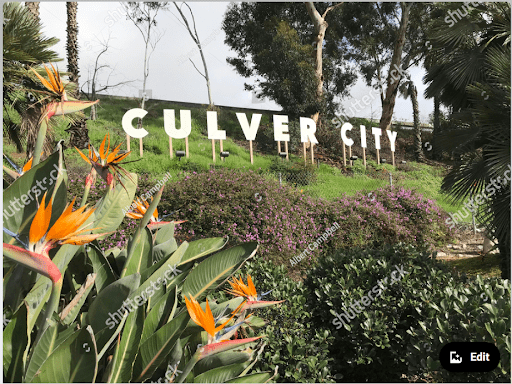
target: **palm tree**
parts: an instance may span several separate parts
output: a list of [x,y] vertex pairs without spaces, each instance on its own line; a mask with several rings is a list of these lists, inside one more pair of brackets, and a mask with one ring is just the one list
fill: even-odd
[[25,5],[32,14],[34,18],[38,21],[39,21],[39,2],[25,2]]
[[419,108],[417,96],[417,89],[413,82],[409,76],[406,81],[402,82],[399,87],[399,91],[402,97],[406,99],[410,97],[412,104],[413,110],[414,132],[414,150],[416,161],[424,161],[424,158],[422,150],[422,145],[421,132],[419,118]]
[[[35,114],[36,101],[44,96],[44,90],[35,76],[28,67],[38,67],[41,63],[60,61],[56,52],[50,49],[60,40],[46,37],[41,32],[42,26],[39,20],[34,18],[33,14],[25,7],[17,2],[3,3],[3,115],[4,119],[3,124],[4,132],[16,145],[18,152],[23,152],[23,144],[27,144],[27,154],[30,158],[30,152],[34,145],[36,135],[31,133],[37,132],[37,122],[29,118]],[[23,124],[20,124],[20,117]]]
[[[426,92],[432,96],[437,95],[442,103],[450,107],[452,129],[442,134],[440,143],[446,148],[454,150],[457,156],[451,169],[443,181],[442,189],[450,193],[454,200],[459,201],[479,195],[486,199],[478,206],[477,219],[498,242],[501,258],[502,277],[510,280],[510,182],[504,178],[510,166],[510,95],[511,87],[510,76],[511,72],[510,53],[510,3],[485,3],[469,10],[467,17],[461,19],[450,28],[439,28],[435,31],[433,45],[438,61],[428,69],[425,78],[429,84]],[[454,5],[447,4],[448,9]]]
[[[79,81],[78,50],[78,35],[77,12],[77,2],[66,2],[67,18],[67,58],[68,64],[69,80],[76,85],[76,92],[72,93],[71,96],[78,100],[80,99]],[[66,131],[70,133],[70,146],[75,146],[79,148],[86,148],[89,141],[88,130],[85,119],[83,118],[77,121],[69,127]]]

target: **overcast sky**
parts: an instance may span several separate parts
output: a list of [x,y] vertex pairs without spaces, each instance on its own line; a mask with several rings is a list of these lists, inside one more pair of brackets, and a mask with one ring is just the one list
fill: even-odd
[[[134,24],[124,16],[123,8],[119,2],[83,2],[78,2],[79,47],[80,85],[88,79],[88,70],[92,70],[97,55],[101,49],[100,41],[105,41],[110,37],[110,50],[102,56],[100,64],[107,64],[116,70],[103,69],[99,82],[103,85],[110,74],[110,84],[128,80],[137,80],[128,86],[111,90],[110,94],[129,96],[137,96],[142,88],[144,52],[144,42],[141,34]],[[151,57],[147,89],[152,91],[152,98],[166,100],[208,104],[208,98],[205,80],[194,68],[188,59],[191,58],[202,71],[202,65],[198,50],[185,27],[179,22],[177,10],[172,6],[169,11],[161,11],[157,18],[157,31],[163,35]],[[251,93],[244,90],[244,82],[252,82],[238,75],[226,61],[226,57],[234,56],[228,46],[224,44],[225,35],[221,28],[223,16],[228,6],[228,2],[189,2],[194,13],[198,33],[202,42],[211,82],[212,96],[215,104],[227,106],[279,110],[279,106],[270,101],[256,103]],[[43,31],[46,36],[55,36],[61,40],[54,48],[64,61],[58,63],[59,70],[66,70],[66,54],[65,50],[66,32],[66,6],[64,2],[40,2],[40,16],[44,27]],[[423,99],[423,93],[425,88],[421,80],[424,74],[422,69],[414,68],[410,71],[418,90],[421,123],[428,123],[428,115],[433,111],[433,101]],[[412,121],[412,108],[410,100],[398,97],[395,108],[394,119],[402,121]],[[358,99],[370,94],[371,90],[360,79],[350,90],[351,96],[343,101],[343,105],[347,108]],[[360,117],[379,119],[381,111],[380,100],[376,96],[373,103],[356,115]]]

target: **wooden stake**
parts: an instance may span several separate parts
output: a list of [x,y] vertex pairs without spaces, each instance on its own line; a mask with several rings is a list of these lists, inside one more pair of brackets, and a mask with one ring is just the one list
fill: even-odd
[[380,153],[379,149],[376,149],[377,157],[377,164],[380,164]]
[[[349,145],[349,160],[352,156],[351,145],[350,147]],[[350,160],[350,166],[353,166],[353,162],[354,161]]]
[[[220,152],[223,152],[223,140],[219,140],[220,144]],[[221,161],[224,161],[224,159],[221,155],[220,159],[221,157]]]
[[303,154],[305,165],[307,162],[307,155],[306,142],[303,142]]
[[169,136],[169,143],[170,157],[172,160],[173,156],[173,150],[172,137]]
[[286,141],[283,143],[285,144],[286,160],[289,160],[288,149],[288,142]]
[[126,136],[127,146],[127,150],[129,153],[130,149],[130,137],[127,133]]
[[314,166],[314,147],[313,149],[314,143],[311,142],[310,145],[311,157],[311,161]]
[[278,141],[278,156],[281,151],[281,141]]
[[185,138],[186,150],[186,158],[189,158],[189,148],[188,137]]
[[216,160],[215,147],[215,141],[216,140],[212,139],[212,154],[213,162],[217,161]]
[[343,159],[344,167],[346,167],[346,148],[344,143],[343,145]]
[[366,170],[366,152],[364,147],[363,149],[363,164]]
[[141,137],[139,140],[139,144],[140,156],[143,157],[143,142]]
[[251,164],[254,164],[253,157],[253,144],[251,139],[250,142],[250,158]]
[[391,153],[392,155],[392,165],[395,166],[395,158],[393,150]]

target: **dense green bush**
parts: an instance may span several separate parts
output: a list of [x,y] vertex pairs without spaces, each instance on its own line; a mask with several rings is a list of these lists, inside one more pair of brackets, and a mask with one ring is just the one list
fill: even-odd
[[[333,340],[330,329],[318,330],[311,318],[311,314],[305,307],[306,303],[307,291],[303,284],[295,281],[287,276],[285,268],[265,261],[257,255],[256,259],[246,262],[239,273],[242,277],[250,274],[259,293],[265,293],[271,290],[262,300],[278,300],[286,298],[285,302],[278,306],[258,310],[258,316],[262,318],[267,322],[266,326],[258,331],[266,335],[266,344],[265,351],[255,365],[254,370],[268,371],[277,369],[279,376],[275,378],[275,382],[334,382],[334,378],[330,375],[332,359],[328,357],[328,349]],[[217,297],[225,298],[216,293]]]
[[[311,271],[305,283],[309,293],[307,309],[312,315],[311,321],[319,331],[329,329],[336,340],[329,346],[330,357],[334,359],[331,374],[342,381],[400,381],[404,379],[403,374],[420,375],[428,379],[439,366],[438,357],[441,346],[451,341],[484,341],[501,343],[500,349],[503,361],[510,361],[510,341],[505,347],[505,340],[510,338],[510,287],[508,281],[498,283],[499,279],[486,282],[452,275],[445,265],[438,262],[424,249],[415,249],[412,245],[399,244],[382,250],[359,250],[340,251],[319,258],[317,267]],[[510,378],[510,363],[503,367],[507,374],[494,373],[477,375],[441,375],[449,381],[458,379],[471,381]],[[356,300],[360,301],[370,290],[373,299],[362,302],[359,314],[349,308]],[[502,296],[497,308],[493,309],[484,299],[483,292],[492,300]],[[341,315],[345,310],[351,319],[335,320],[336,313]],[[429,359],[428,367],[424,361],[428,355]],[[462,297],[462,290],[467,298]]]

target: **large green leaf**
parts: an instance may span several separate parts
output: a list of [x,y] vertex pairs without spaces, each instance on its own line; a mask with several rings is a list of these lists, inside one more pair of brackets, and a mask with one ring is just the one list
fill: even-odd
[[139,354],[135,365],[134,372],[135,381],[143,381],[151,377],[154,372],[165,360],[168,355],[173,349],[181,334],[187,325],[189,318],[188,313],[182,313],[164,326],[148,338],[145,342],[141,344]]
[[272,377],[270,372],[258,372],[260,373],[256,373],[239,377],[225,382],[228,383],[264,383],[266,382]]
[[228,239],[218,238],[209,238],[207,239],[202,239],[191,242],[187,251],[183,257],[180,264],[184,264],[191,261],[195,260],[222,249],[227,243]]
[[244,370],[247,363],[241,363],[237,364],[232,364],[232,365],[215,368],[205,372],[199,375],[194,378],[194,382],[199,383],[224,383],[229,380],[237,377]]
[[124,276],[130,275],[134,273],[140,273],[152,266],[153,240],[150,230],[146,227],[140,231],[140,235],[136,238],[135,236],[130,239],[128,243],[128,247],[134,247],[133,253],[124,269],[125,269]]
[[75,332],[72,336],[68,338],[58,347],[55,350],[41,366],[31,382],[48,383],[55,383],[94,382],[96,377],[98,367],[96,358],[97,354],[97,350],[93,332],[90,325]]
[[141,339],[141,343],[145,342],[154,332],[165,324],[170,317],[172,320],[172,315],[176,309],[177,305],[177,287],[175,287],[166,293],[153,304],[153,306],[147,316],[145,321]]
[[86,279],[84,283],[77,292],[75,296],[71,302],[64,308],[60,316],[62,323],[68,325],[74,322],[85,301],[92,289],[94,285],[96,274],[89,274]]
[[[49,298],[51,293],[51,281],[47,278],[41,275],[38,275],[35,284],[31,290],[27,295],[25,299],[28,305],[28,331],[32,330],[37,319]],[[59,269],[63,276],[67,267],[67,266],[80,247],[76,245],[67,244],[60,247],[60,248],[52,259],[52,261]]]
[[[101,291],[96,297],[90,307],[85,318],[85,324],[91,325],[95,335],[99,351],[103,350],[111,338],[118,330],[117,325],[124,320],[124,315],[123,302],[139,287],[140,281],[140,274],[134,274],[118,280]],[[129,303],[131,308],[134,305]]]
[[203,261],[192,270],[188,275],[183,286],[183,295],[189,297],[191,296],[197,300],[204,297],[231,276],[233,272],[237,270],[246,260],[255,255],[258,248],[258,244],[254,242],[248,242],[220,252]]
[[136,191],[137,175],[130,173],[130,175],[134,181],[134,182],[125,177],[122,177],[122,181],[125,187],[119,183],[112,189],[108,190],[105,196],[100,199],[95,206],[95,212],[87,222],[88,223],[92,221],[94,222],[93,227],[98,229],[93,230],[92,233],[101,233],[115,231],[119,226],[124,218],[123,209],[132,204]]
[[[14,233],[20,234],[22,238],[28,234],[32,220],[38,208],[38,204],[41,200],[44,193],[47,192],[46,202],[48,205],[50,198],[54,192],[55,186],[57,186],[52,206],[52,217],[50,223],[50,227],[64,210],[66,204],[67,182],[67,176],[65,168],[63,167],[62,154],[59,146],[59,150],[51,155],[43,162],[34,167],[15,180],[10,186],[3,191],[3,226]],[[4,232],[3,237],[3,242],[11,244],[17,244],[16,240]]]
[[195,365],[194,370],[194,374],[197,376],[203,373],[216,368],[229,366],[229,365],[245,363],[251,359],[251,353],[245,352],[227,351],[215,355],[209,356],[201,360]]
[[174,238],[174,234],[175,226],[174,222],[170,222],[170,223],[163,226],[157,230],[155,237],[155,244],[161,244],[166,242]]
[[74,326],[65,327],[61,325],[56,321],[52,321],[52,323],[46,330],[37,344],[32,347],[33,348],[32,355],[26,370],[24,381],[26,382],[30,382],[38,370],[41,366],[57,347],[74,334],[76,327]]
[[29,336],[27,332],[27,309],[26,305],[22,305],[16,312],[3,331],[3,356],[4,378],[7,382],[21,382],[24,368],[24,360],[26,357],[26,351],[29,341]]
[[110,264],[105,256],[96,242],[88,244],[85,248],[85,252],[92,264],[94,272],[96,273],[95,286],[98,293],[102,291],[103,288],[113,283],[116,279],[114,273]]
[[135,311],[131,312],[126,321],[122,334],[120,342],[117,345],[113,358],[111,371],[108,380],[109,383],[126,383],[131,382],[133,367],[141,339],[142,330],[145,324],[144,315],[145,311],[143,306],[139,306]]

